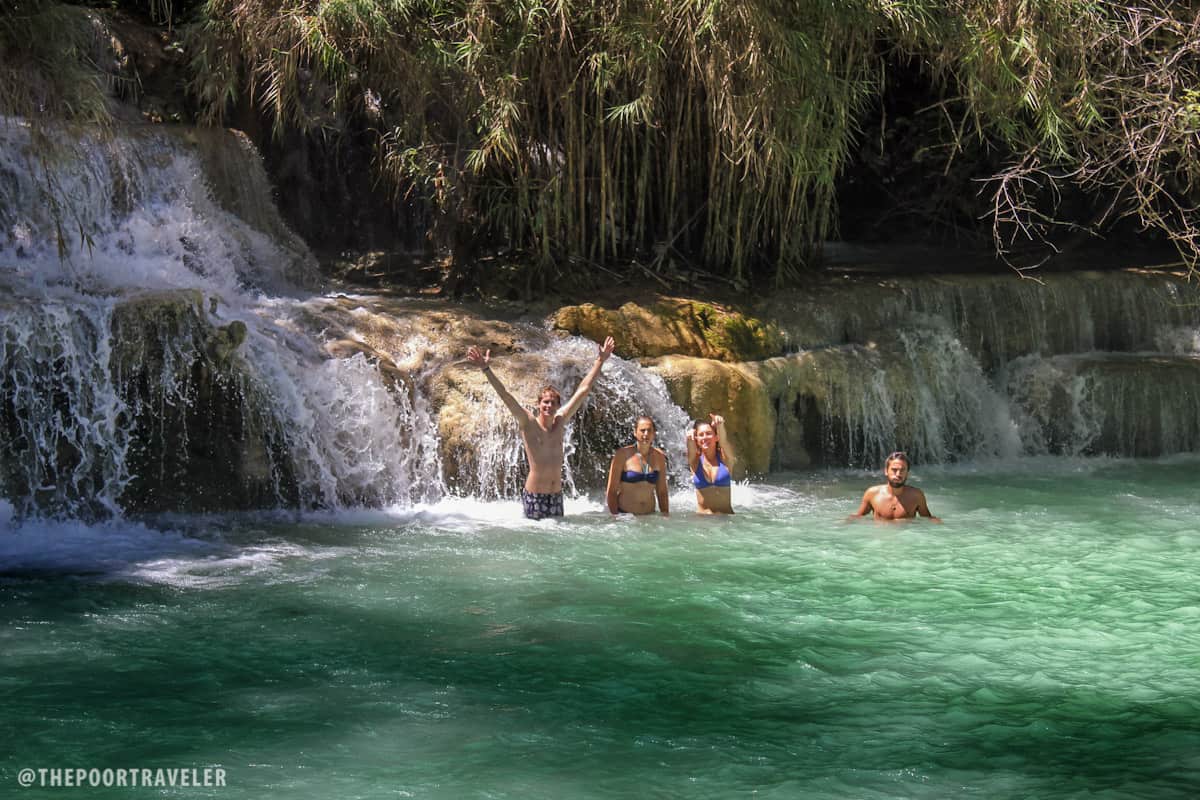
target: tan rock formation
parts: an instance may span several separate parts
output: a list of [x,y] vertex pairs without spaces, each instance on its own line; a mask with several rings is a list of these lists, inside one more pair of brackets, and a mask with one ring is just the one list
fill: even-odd
[[553,315],[552,324],[559,329],[595,340],[612,335],[617,343],[617,354],[627,358],[650,358],[668,355],[684,355],[730,362],[758,360],[783,353],[783,340],[775,326],[725,307],[685,299],[664,297],[647,306],[629,302],[616,309],[607,309],[591,304],[564,307]]

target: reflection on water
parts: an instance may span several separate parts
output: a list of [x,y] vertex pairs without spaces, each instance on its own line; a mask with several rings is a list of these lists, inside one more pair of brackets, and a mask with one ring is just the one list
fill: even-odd
[[830,798],[1192,797],[1200,787],[1200,592],[1200,535],[1190,510],[1196,461],[1072,461],[1048,459],[914,471],[944,525],[846,523],[871,473],[821,473],[734,487],[734,518],[697,518],[689,491],[677,492],[671,518],[609,519],[597,497],[568,500],[566,520],[534,523],[521,519],[517,504],[459,500],[390,512],[294,517],[186,518],[159,525],[27,525],[0,534],[0,652],[5,653],[3,771],[9,778],[24,766],[223,766],[228,776],[220,797],[725,797],[747,795]]

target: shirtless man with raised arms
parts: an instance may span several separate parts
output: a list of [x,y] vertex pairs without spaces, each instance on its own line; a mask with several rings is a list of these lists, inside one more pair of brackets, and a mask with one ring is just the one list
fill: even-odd
[[876,521],[890,521],[913,519],[919,516],[928,517],[931,521],[940,523],[941,519],[931,514],[924,494],[920,489],[906,484],[910,466],[907,454],[898,451],[889,455],[885,461],[884,473],[888,483],[870,487],[864,494],[859,508],[850,518],[863,517],[870,511]]
[[474,345],[468,349],[467,360],[479,368],[517,421],[530,467],[522,494],[524,516],[533,519],[563,515],[562,474],[564,455],[564,430],[567,422],[578,410],[591,389],[605,362],[613,352],[615,343],[611,336],[600,346],[596,360],[566,404],[561,405],[561,396],[554,388],[547,386],[539,394],[536,416],[520,405],[490,369],[490,350],[484,351]]

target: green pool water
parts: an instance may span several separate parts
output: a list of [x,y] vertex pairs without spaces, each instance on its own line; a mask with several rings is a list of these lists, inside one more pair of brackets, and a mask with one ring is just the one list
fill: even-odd
[[[1200,532],[1195,511],[1197,459],[1151,462],[1038,460],[913,471],[945,525],[845,523],[873,475],[842,473],[785,476],[734,487],[734,518],[698,518],[686,490],[674,495],[677,512],[669,519],[609,519],[597,496],[570,501],[565,521],[534,523],[519,519],[515,504],[453,500],[414,510],[300,517],[198,518],[98,526],[34,523],[0,529],[0,791],[5,797],[595,798],[1193,798],[1200,790]],[[20,769],[220,768],[224,787],[21,787]]]

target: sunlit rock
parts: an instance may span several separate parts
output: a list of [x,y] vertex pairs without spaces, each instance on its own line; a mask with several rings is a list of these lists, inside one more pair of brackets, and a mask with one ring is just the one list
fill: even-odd
[[564,307],[553,316],[553,324],[561,330],[599,341],[609,334],[615,338],[618,354],[628,358],[643,358],[667,355],[686,355],[732,362],[756,360],[783,353],[783,343],[776,326],[720,306],[680,298],[660,298],[647,307],[630,301],[616,309],[607,309],[591,304]]

